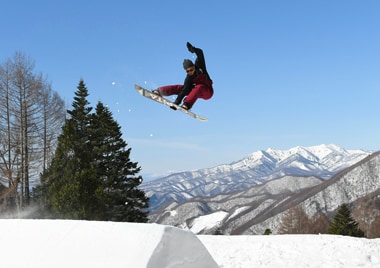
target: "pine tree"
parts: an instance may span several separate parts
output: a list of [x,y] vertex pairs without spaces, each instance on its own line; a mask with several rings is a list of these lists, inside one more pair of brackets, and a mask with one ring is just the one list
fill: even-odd
[[266,228],[263,235],[271,235],[272,233],[271,229],[267,228],[267,230]]
[[73,110],[68,111],[71,117],[66,120],[61,136],[58,139],[58,144],[56,152],[50,167],[41,175],[41,184],[36,190],[36,197],[47,211],[53,216],[58,218],[81,219],[95,219],[99,208],[100,200],[97,193],[100,186],[97,180],[95,164],[92,161],[92,152],[89,134],[91,117],[90,113],[92,109],[87,100],[88,92],[83,80],[80,80],[74,99],[73,105]]
[[328,234],[332,234],[349,236],[360,237],[364,237],[364,232],[360,229],[358,227],[358,223],[351,217],[351,213],[347,205],[348,204],[342,204],[338,209],[338,210],[332,221],[328,230]]
[[67,111],[70,116],[69,123],[71,123],[73,128],[71,132],[67,133],[70,139],[73,152],[77,157],[78,161],[78,168],[79,170],[90,167],[89,166],[91,158],[91,151],[89,137],[89,129],[91,118],[91,114],[92,107],[90,107],[87,98],[89,96],[88,91],[85,84],[81,79],[77,88],[79,90],[75,94],[74,101],[72,104],[73,109]]
[[134,176],[142,170],[138,163],[130,161],[130,156],[131,148],[127,149],[127,144],[122,138],[121,129],[117,122],[113,119],[112,114],[100,101],[96,108],[96,113],[92,116],[91,126],[92,134],[90,139],[94,153],[94,160],[96,164],[97,175],[102,184],[102,196],[104,204],[102,215],[102,220],[143,222],[147,221],[147,209],[149,205],[149,200],[143,191],[137,188],[142,183],[142,176]]
[[51,164],[41,177],[41,184],[36,190],[36,197],[43,206],[53,217],[60,218],[94,220],[101,220],[147,222],[148,206],[149,200],[143,191],[137,188],[142,182],[142,176],[135,176],[141,169],[137,163],[130,161],[130,149],[126,148],[127,144],[122,138],[120,127],[113,118],[111,113],[100,101],[97,106],[95,114],[90,114],[92,109],[87,100],[88,93],[84,83],[81,79],[73,104],[73,110],[67,112],[71,115],[64,126],[62,134],[59,138],[55,156]]

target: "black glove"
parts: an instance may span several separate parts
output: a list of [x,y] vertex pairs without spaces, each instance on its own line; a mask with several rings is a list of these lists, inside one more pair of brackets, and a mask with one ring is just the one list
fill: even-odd
[[191,43],[187,42],[187,44],[186,44],[189,51],[189,52],[194,53],[195,52],[195,48]]

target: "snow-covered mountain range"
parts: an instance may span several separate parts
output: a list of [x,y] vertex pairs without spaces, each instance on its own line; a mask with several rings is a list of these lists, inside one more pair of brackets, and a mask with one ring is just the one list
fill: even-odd
[[190,230],[196,233],[213,233],[218,228],[225,234],[263,234],[266,229],[270,229],[273,233],[277,233],[284,213],[289,209],[297,206],[303,209],[310,218],[322,214],[330,215],[343,203],[351,204],[364,197],[371,196],[380,196],[380,151],[368,156],[357,163],[341,171],[327,181],[313,176],[286,176],[271,180],[263,184],[254,186],[246,189],[227,194],[220,194],[210,197],[196,197],[180,204],[173,202],[157,210],[150,215],[151,222],[171,225]]
[[330,178],[338,172],[358,162],[372,152],[361,150],[347,150],[335,145],[323,145],[308,147],[295,147],[288,150],[281,150],[269,149],[252,153],[242,159],[235,162],[210,168],[172,174],[166,177],[145,183],[141,187],[150,198],[150,208],[152,212],[160,207],[168,204],[172,202],[179,204],[196,197],[207,197],[244,190],[256,185],[260,185],[271,180],[287,176],[314,176],[317,180],[321,179],[325,180]]

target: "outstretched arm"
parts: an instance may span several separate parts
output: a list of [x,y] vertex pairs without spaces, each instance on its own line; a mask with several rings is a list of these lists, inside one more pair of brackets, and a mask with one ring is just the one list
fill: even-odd
[[189,52],[194,53],[198,56],[197,57],[195,61],[195,65],[199,68],[203,70],[201,71],[209,77],[206,67],[205,59],[204,54],[202,50],[202,49],[194,47],[191,43],[187,42],[187,44],[186,44],[189,51]]
[[191,43],[187,42],[187,44],[186,44],[189,51],[189,52],[194,53],[198,56],[197,57],[195,61],[195,65],[203,70],[207,69],[206,68],[205,60],[204,55],[202,49],[194,47]]

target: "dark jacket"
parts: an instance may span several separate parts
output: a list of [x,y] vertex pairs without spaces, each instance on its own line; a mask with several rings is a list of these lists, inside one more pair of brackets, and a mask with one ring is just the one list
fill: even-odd
[[212,81],[207,71],[206,66],[203,50],[199,48],[192,47],[192,50],[195,54],[196,52],[197,57],[194,64],[195,64],[197,71],[199,71],[205,75],[206,75],[207,79],[211,81]]
[[183,88],[180,94],[178,99],[181,99],[190,92],[195,85],[199,84],[203,84],[212,89],[212,81],[207,71],[206,66],[204,55],[202,49],[194,47],[190,45],[189,51],[196,54],[198,56],[197,57],[194,64],[195,64],[195,69],[196,69],[193,75],[187,75],[185,79]]

